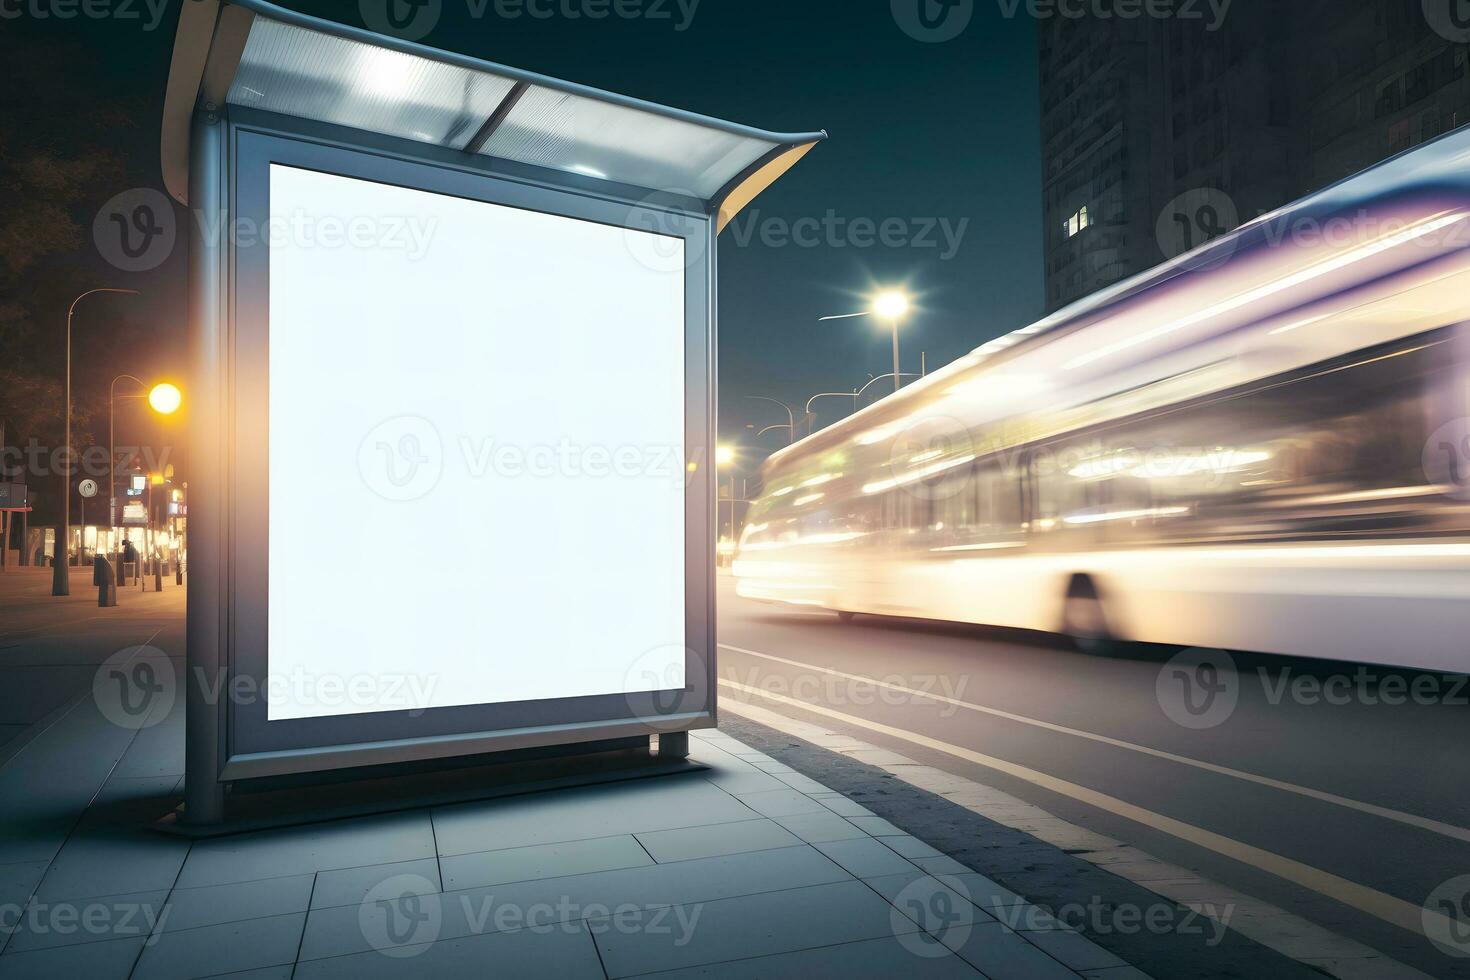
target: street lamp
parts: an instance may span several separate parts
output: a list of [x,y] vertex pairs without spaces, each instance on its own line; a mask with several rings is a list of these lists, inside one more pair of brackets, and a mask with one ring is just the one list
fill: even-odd
[[166,382],[155,385],[148,394],[148,400],[151,407],[161,415],[170,415],[178,409],[182,400],[182,393],[178,387]]
[[[113,378],[109,386],[109,479],[108,483],[109,527],[113,527],[111,521],[118,519],[115,489],[116,463],[114,431],[114,416],[115,386],[119,380],[133,381],[140,388],[148,387],[142,380],[130,374],[121,374]],[[145,393],[150,406],[161,415],[172,414],[181,406],[182,394],[179,388],[171,383],[164,382],[156,384]],[[144,392],[133,395],[125,395],[124,398],[145,398]],[[119,583],[124,569],[120,558],[118,563]]]
[[762,435],[767,431],[774,429],[786,429],[788,433],[788,445],[795,441],[795,434],[794,411],[791,406],[779,400],[765,396],[752,396],[746,395],[746,399],[769,402],[782,408],[788,413],[788,423],[768,426],[761,430],[757,435]]
[[57,543],[57,554],[53,560],[53,596],[69,596],[69,523],[71,443],[71,328],[75,309],[82,299],[95,293],[114,293],[138,296],[137,290],[103,287],[85,291],[77,296],[70,305],[67,317],[65,357],[65,450],[63,458],[63,519]]
[[834,320],[871,315],[888,323],[892,333],[893,370],[894,392],[899,391],[901,384],[899,345],[899,327],[902,320],[911,309],[911,300],[904,291],[897,289],[887,289],[876,294],[871,301],[871,309],[855,313],[819,317],[820,321]]

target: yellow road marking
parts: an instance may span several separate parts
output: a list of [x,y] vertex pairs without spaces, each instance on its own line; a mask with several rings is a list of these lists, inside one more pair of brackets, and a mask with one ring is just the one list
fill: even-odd
[[724,648],[748,655],[823,673],[954,706],[1035,727],[1100,743],[1302,796],[1404,824],[1457,840],[1470,842],[1470,830],[1428,818],[1252,773],[1180,755],[1151,747],[937,694],[890,683],[865,675],[850,673],[727,644],[719,644]]
[[1422,935],[1425,927],[1432,924],[1447,931],[1452,923],[1442,914],[1294,860],[1178,820],[1100,792],[1024,766],[923,735],[721,678],[719,685],[902,740],[999,771],[1246,864],[1302,886],[1396,926]]

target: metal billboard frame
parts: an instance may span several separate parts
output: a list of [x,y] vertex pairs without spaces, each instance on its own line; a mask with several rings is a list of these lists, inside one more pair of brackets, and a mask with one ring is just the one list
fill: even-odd
[[[454,757],[649,735],[671,736],[716,724],[713,536],[716,233],[712,216],[695,202],[628,189],[583,186],[559,173],[458,159],[436,159],[420,145],[257,111],[235,109],[198,118],[191,149],[190,340],[194,414],[188,645],[186,812],[189,823],[216,822],[223,814],[223,785],[234,780]],[[263,541],[269,506],[262,494],[267,445],[259,414],[266,383],[261,359],[268,347],[267,243],[239,244],[228,232],[237,219],[258,220],[267,201],[265,177],[271,162],[634,229],[682,236],[694,260],[685,271],[685,435],[689,472],[685,491],[686,690],[378,713],[267,722],[263,700],[223,696],[246,679],[246,689],[263,692],[267,662],[264,629],[268,583]]]

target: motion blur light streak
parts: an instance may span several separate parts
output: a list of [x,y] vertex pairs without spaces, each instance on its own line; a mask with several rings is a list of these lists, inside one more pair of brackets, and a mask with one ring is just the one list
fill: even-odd
[[863,494],[876,494],[897,487],[923,480],[943,472],[972,462],[976,458],[972,453],[961,456],[892,478],[862,485]]
[[[833,469],[825,460],[840,451],[844,474],[825,483],[823,507],[799,510],[773,492],[753,503],[749,520],[768,529],[744,537],[745,551],[781,541],[791,584],[820,579],[836,589],[776,588],[778,571],[748,581],[737,553],[736,592],[750,598],[811,600],[840,613],[895,615],[1067,633],[1089,648],[1101,641],[1134,641],[1374,662],[1459,672],[1469,670],[1470,508],[1461,471],[1470,472],[1470,444],[1458,427],[1470,413],[1470,324],[1463,309],[1470,254],[1457,240],[1470,214],[1470,178],[1455,161],[1470,145],[1470,129],[1449,134],[1279,212],[1281,235],[1254,223],[1213,241],[1193,260],[1170,263],[978,348],[968,356],[769,457],[762,472],[764,486],[794,487]],[[1341,250],[1293,230],[1345,223],[1381,233]],[[1144,343],[1198,323],[1173,345]],[[1125,351],[1103,370],[1066,374]]]
[[1137,520],[1143,518],[1178,515],[1188,513],[1189,507],[1168,507],[1122,511],[1071,515],[1063,519],[1064,523],[1075,525],[1127,520]]
[[1290,289],[1398,246],[1433,233],[1465,219],[1469,214],[1452,213],[1417,223],[1409,228],[1309,266],[1299,271],[1241,294],[1233,298],[1073,359],[1063,365],[1063,370],[1081,367],[1146,342],[1239,309],[1268,296]]

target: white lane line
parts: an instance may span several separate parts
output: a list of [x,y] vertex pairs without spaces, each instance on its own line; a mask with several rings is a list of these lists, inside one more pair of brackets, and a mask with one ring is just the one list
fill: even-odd
[[850,673],[722,643],[721,647],[752,656],[831,675],[946,704],[1043,729],[1100,743],[1324,802],[1411,826],[1453,839],[1470,842],[1470,830],[1428,818],[1264,776],[1184,756],[1147,746],[933,693],[897,685],[864,675]]
[[1036,770],[943,741],[725,679],[720,679],[720,685],[902,740],[999,771],[1246,864],[1292,882],[1416,934],[1432,925],[1448,930],[1453,923],[1444,915],[1300,862],[1172,818],[1112,796]]
[[826,727],[794,718],[771,709],[725,696],[720,708],[831,751],[857,759],[1002,825],[1012,827],[1064,850],[1078,852],[1075,856],[1177,904],[1188,907],[1284,955],[1342,980],[1428,980],[1427,975],[1388,957],[1377,950],[1183,868],[1162,862],[1134,846],[1103,836],[1056,817],[1038,807],[986,785],[940,770]]

